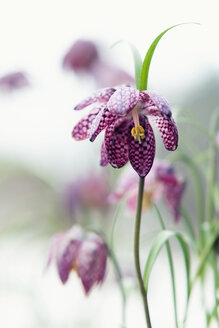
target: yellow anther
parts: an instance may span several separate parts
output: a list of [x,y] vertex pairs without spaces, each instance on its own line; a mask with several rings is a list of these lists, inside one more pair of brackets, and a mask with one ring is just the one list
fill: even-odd
[[131,133],[135,140],[138,139],[139,143],[141,143],[141,139],[144,139],[145,137],[144,128],[140,125],[133,127],[131,131]]

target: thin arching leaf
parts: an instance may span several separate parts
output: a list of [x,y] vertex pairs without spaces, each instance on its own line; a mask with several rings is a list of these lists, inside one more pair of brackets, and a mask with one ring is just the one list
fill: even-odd
[[218,236],[219,230],[219,226],[216,226],[217,229],[216,229],[214,233],[209,239],[202,252],[200,256],[200,261],[193,280],[191,283],[190,289],[192,289],[194,285],[197,280],[202,274],[209,257],[210,253],[211,254],[213,247],[214,244]]
[[[172,252],[171,249],[170,244],[167,240],[166,245],[166,247],[168,259],[170,270],[171,278],[172,290],[173,294],[174,312],[175,322],[176,328],[178,328],[178,319],[177,302],[176,287],[175,278],[175,274],[174,269]],[[156,212],[156,217],[158,220],[163,230],[166,230],[164,222],[160,212],[156,204],[154,203],[153,202],[153,206]]]
[[144,284],[146,291],[148,288],[148,284],[151,272],[155,262],[160,252],[167,242],[172,238],[176,238],[179,243],[180,247],[181,248],[184,260],[186,273],[187,289],[187,305],[188,303],[190,292],[190,260],[188,247],[187,242],[183,236],[182,234],[172,231],[166,230],[162,230],[156,237],[153,242],[150,250],[149,253],[147,261],[145,265],[144,276],[143,281],[144,279]]
[[[167,32],[175,27],[185,24],[189,24],[187,23],[182,23],[170,27],[165,30],[160,34],[157,37],[152,43],[150,47],[147,52],[143,62],[141,73],[140,82],[140,90],[146,90],[147,88],[148,78],[149,70],[152,58],[157,45],[162,37],[167,33],[165,32]],[[196,24],[198,23],[194,23],[192,24]]]

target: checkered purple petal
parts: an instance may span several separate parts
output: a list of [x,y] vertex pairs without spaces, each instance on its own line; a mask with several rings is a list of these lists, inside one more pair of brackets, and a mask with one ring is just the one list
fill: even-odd
[[174,120],[172,117],[168,118],[163,114],[158,114],[160,115],[155,115],[151,116],[151,118],[155,123],[161,135],[165,148],[170,151],[174,151],[177,148],[178,144],[178,131]]
[[80,110],[96,102],[104,103],[108,103],[107,102],[115,91],[117,90],[113,88],[104,88],[95,92],[90,96],[85,99],[76,106],[73,108],[76,110]]
[[77,261],[77,272],[81,280],[86,294],[88,294],[92,286],[102,282],[104,278],[106,267],[106,263],[108,252],[106,245],[101,237],[93,233],[89,233],[82,243]]
[[106,104],[102,105],[101,105],[92,109],[90,113],[84,117],[77,123],[72,132],[72,137],[78,141],[83,140],[89,138],[90,134],[91,127],[93,122],[100,111],[104,109],[105,105]]
[[109,163],[107,154],[105,144],[105,143],[103,140],[101,147],[101,153],[100,164],[101,166],[105,166]]
[[156,115],[163,114],[167,117],[171,117],[172,115],[172,111],[171,113],[170,107],[168,103],[165,98],[153,91],[141,91],[139,95],[139,100],[141,103],[141,109],[143,110],[143,114],[146,115]]
[[99,112],[92,124],[92,126],[90,132],[90,141],[94,141],[100,132],[113,122],[117,117],[117,116],[109,111],[107,107],[105,107]]
[[[130,134],[129,137],[129,152],[128,154],[130,162],[135,171],[140,175],[138,176],[144,177],[148,174],[152,166],[154,160],[155,154],[155,140],[153,131],[148,121],[144,116],[140,116],[140,123],[143,128],[144,128],[145,132],[145,138],[141,139],[141,143],[139,143],[139,141],[134,139]],[[132,128],[134,125],[133,123]]]
[[128,161],[128,137],[131,133],[130,126],[130,119],[126,118],[120,118],[107,127],[105,135],[105,144],[108,160],[111,165],[116,168],[120,168],[124,166]]
[[78,226],[74,226],[73,228],[66,233],[64,239],[63,237],[61,241],[59,244],[59,248],[58,248],[56,256],[57,266],[60,278],[63,284],[67,282],[70,272],[76,263],[76,260],[78,256],[81,245],[83,234],[83,230]]
[[115,92],[110,98],[107,104],[108,109],[113,113],[117,115],[123,116],[127,114],[137,105],[139,98],[139,91],[132,87],[128,87],[124,86],[119,88],[115,91]]
[[46,265],[45,270],[50,266],[52,261],[56,258],[57,252],[60,244],[65,235],[64,233],[56,233],[52,238],[50,244],[49,252]]

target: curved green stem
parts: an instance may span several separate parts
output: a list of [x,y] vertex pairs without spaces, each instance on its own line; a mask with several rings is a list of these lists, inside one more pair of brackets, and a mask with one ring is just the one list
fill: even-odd
[[149,311],[149,309],[147,297],[147,292],[144,286],[144,282],[143,282],[140,264],[139,248],[140,234],[141,216],[142,208],[142,204],[144,188],[144,178],[140,177],[139,183],[138,198],[136,214],[135,228],[134,239],[134,254],[136,273],[137,277],[142,297],[143,301],[144,308],[147,326],[147,328],[152,328],[151,323]]

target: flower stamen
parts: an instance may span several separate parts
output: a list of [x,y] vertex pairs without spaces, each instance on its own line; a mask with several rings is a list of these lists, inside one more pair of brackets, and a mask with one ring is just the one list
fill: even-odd
[[138,139],[138,140],[141,145],[141,139],[144,139],[145,137],[144,128],[140,125],[133,127],[131,131],[131,133],[135,140]]
[[139,118],[138,110],[138,106],[137,106],[131,111],[132,115],[135,126],[132,128],[131,133],[135,140],[138,139],[139,143],[140,145],[141,143],[141,139],[144,139],[145,137],[144,128],[140,125]]

